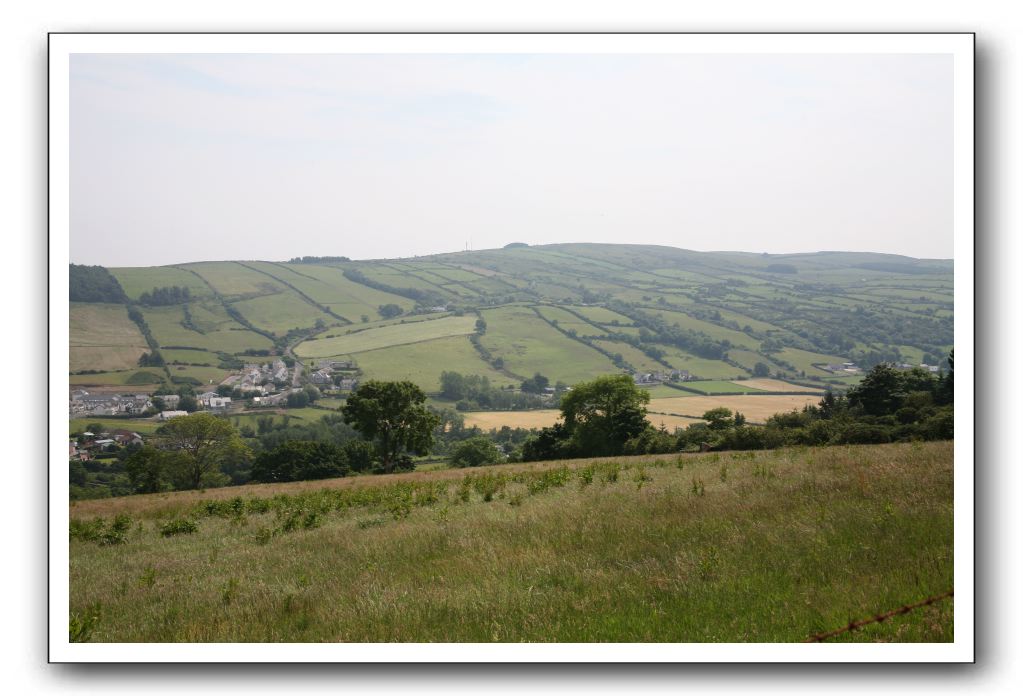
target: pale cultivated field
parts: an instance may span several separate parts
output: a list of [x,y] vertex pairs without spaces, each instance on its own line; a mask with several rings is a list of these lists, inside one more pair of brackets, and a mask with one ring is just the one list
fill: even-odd
[[768,417],[777,413],[801,409],[806,405],[816,405],[821,399],[815,395],[722,395],[720,396],[698,396],[652,399],[647,407],[648,411],[697,417],[709,410],[718,407],[725,407],[742,413],[751,423],[764,423]]
[[735,384],[746,387],[768,391],[815,391],[823,395],[823,390],[815,390],[808,387],[790,383],[782,380],[763,378],[758,379],[738,380],[734,381]]
[[[560,411],[553,409],[522,411],[471,412],[465,414],[465,427],[477,426],[484,430],[497,429],[506,426],[513,428],[541,428],[553,425],[560,418]],[[652,413],[648,413],[648,419],[653,426],[658,428],[663,424],[670,432],[679,427],[684,428],[695,422],[700,422],[700,419]]]
[[144,338],[136,325],[128,317],[124,305],[71,303],[69,327],[70,337],[70,370],[121,370],[136,367],[139,356],[148,349]]

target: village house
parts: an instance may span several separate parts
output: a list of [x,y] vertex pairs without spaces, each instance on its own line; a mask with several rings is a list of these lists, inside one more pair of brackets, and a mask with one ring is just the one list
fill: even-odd
[[164,411],[159,414],[159,419],[163,421],[169,420],[173,418],[183,416],[187,416],[189,412],[180,410],[174,411]]
[[323,369],[311,374],[309,378],[311,383],[315,385],[333,385],[333,378],[328,370]]
[[358,385],[358,379],[345,377],[339,380],[338,385],[338,389],[345,391],[354,391]]

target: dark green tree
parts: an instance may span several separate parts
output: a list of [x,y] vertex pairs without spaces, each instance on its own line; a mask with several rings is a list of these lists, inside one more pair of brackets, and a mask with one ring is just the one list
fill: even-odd
[[451,456],[452,464],[459,467],[473,467],[500,462],[503,455],[493,441],[486,437],[478,436],[461,441],[454,446]]
[[233,425],[227,420],[204,412],[173,418],[156,430],[156,439],[162,448],[177,453],[176,473],[179,488],[197,489],[207,482],[216,480],[220,465],[229,459],[243,459],[250,454]]
[[251,473],[252,480],[262,482],[278,482],[325,479],[345,476],[349,470],[346,454],[341,448],[325,442],[299,441],[294,440],[283,443],[272,450],[261,453],[254,461]]
[[725,407],[717,407],[706,412],[702,415],[702,419],[707,422],[710,429],[716,431],[721,430],[725,430],[736,424],[731,410]]
[[860,408],[865,414],[877,416],[892,414],[901,406],[902,401],[906,394],[904,390],[904,381],[900,372],[891,365],[886,363],[881,363],[872,368],[858,385],[849,390],[847,397],[851,406]]
[[582,456],[603,456],[620,454],[625,443],[648,428],[645,405],[650,401],[649,391],[639,389],[629,375],[606,375],[589,382],[578,384],[563,396],[561,402],[561,411],[566,433],[572,442],[572,447]]
[[342,411],[345,422],[357,430],[367,439],[375,443],[383,472],[390,473],[410,454],[423,455],[428,453],[433,444],[433,429],[441,422],[439,418],[425,407],[426,395],[417,385],[409,381],[387,382],[370,380],[361,384],[349,398]]

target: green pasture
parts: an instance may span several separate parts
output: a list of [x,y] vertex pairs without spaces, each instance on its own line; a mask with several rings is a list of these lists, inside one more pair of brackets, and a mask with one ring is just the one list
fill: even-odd
[[529,376],[536,372],[544,373],[553,383],[560,380],[570,384],[590,380],[595,376],[618,371],[607,358],[594,349],[563,335],[538,316],[528,307],[516,306],[481,310],[489,328],[480,341],[493,356],[502,358],[507,369],[517,374]]
[[334,337],[307,341],[300,344],[295,348],[295,352],[299,357],[319,358],[354,354],[399,345],[422,342],[440,338],[470,334],[475,331],[476,317],[471,315],[459,316],[451,316],[432,321],[414,322],[403,324],[395,324]]

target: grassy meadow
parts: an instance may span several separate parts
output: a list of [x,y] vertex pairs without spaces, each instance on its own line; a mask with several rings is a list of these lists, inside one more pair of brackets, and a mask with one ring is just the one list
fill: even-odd
[[[78,638],[97,642],[542,641],[789,642],[949,590],[953,581],[953,444],[910,444],[568,461],[244,487],[77,502],[71,506],[70,606]],[[953,602],[944,601],[833,640],[943,642],[953,639]]]

